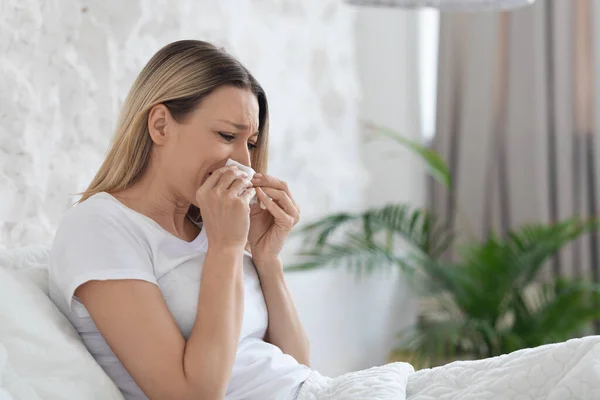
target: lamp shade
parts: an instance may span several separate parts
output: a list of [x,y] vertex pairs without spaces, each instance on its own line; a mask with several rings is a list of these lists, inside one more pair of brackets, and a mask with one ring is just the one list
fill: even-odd
[[396,7],[399,8],[421,8],[426,7],[438,9],[442,11],[488,11],[505,10],[533,4],[535,0],[345,0],[349,4],[363,6]]

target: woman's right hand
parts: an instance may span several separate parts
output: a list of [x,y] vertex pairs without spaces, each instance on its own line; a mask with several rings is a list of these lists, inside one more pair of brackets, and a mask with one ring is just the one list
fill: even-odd
[[201,212],[203,227],[206,231],[210,247],[214,246],[218,248],[238,248],[242,249],[246,246],[250,224],[249,211],[249,202],[255,196],[255,191],[247,174],[234,166],[227,166],[214,171],[196,192],[196,200]]

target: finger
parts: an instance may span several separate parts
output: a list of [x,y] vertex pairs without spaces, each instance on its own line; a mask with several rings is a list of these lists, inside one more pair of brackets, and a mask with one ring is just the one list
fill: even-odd
[[250,179],[246,178],[242,178],[244,179],[238,179],[234,180],[228,190],[229,192],[235,194],[233,195],[240,196],[244,191],[244,190],[252,186]]
[[275,200],[277,203],[286,213],[294,218],[295,223],[297,223],[299,219],[299,212],[294,204],[285,191],[266,187],[262,187],[262,189],[266,195]]
[[266,174],[256,173],[253,177],[252,181],[255,186],[266,187],[270,187],[275,189],[282,190],[286,193],[296,208],[299,208],[289,188],[288,184],[284,181],[274,177]]
[[244,172],[236,168],[234,168],[224,172],[217,183],[215,187],[218,190],[223,191],[227,191],[231,187],[234,182],[238,180],[242,181],[248,181],[248,175]]
[[240,198],[244,201],[248,206],[251,200],[256,194],[256,189],[251,187],[247,189],[240,195]]
[[202,187],[210,188],[214,188],[220,179],[222,175],[227,169],[228,168],[221,168],[214,171],[210,174],[202,185]]
[[290,229],[294,226],[294,218],[286,213],[281,207],[260,188],[256,188],[256,193],[260,201],[264,204],[266,208],[273,216],[278,224],[279,225],[285,228]]
[[221,178],[227,171],[234,170],[234,168],[229,166],[227,167],[222,167],[216,170],[211,173],[203,184],[202,187],[210,188],[214,188],[217,185]]

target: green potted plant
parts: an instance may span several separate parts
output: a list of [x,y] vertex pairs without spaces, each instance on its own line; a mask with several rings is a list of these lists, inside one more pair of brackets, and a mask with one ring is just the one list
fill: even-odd
[[[532,224],[520,227],[502,236],[492,232],[481,241],[473,239],[457,244],[452,233],[428,211],[405,204],[390,204],[357,213],[335,213],[303,227],[299,232],[305,239],[299,263],[289,266],[288,270],[303,270],[344,265],[360,274],[383,268],[401,268],[418,288],[421,308],[417,323],[399,334],[398,348],[392,352],[391,358],[411,361],[417,367],[434,366],[456,359],[491,357],[520,349],[561,341],[588,333],[592,322],[600,317],[600,287],[594,283],[566,278],[554,278],[545,282],[540,280],[540,272],[551,258],[569,243],[586,233],[598,229],[598,220],[586,220],[576,217],[554,224]],[[434,177],[451,191],[451,176],[445,163],[438,154],[389,130],[378,130],[386,137],[394,140],[421,157]],[[457,257],[450,261],[441,255],[451,244],[457,248]]]

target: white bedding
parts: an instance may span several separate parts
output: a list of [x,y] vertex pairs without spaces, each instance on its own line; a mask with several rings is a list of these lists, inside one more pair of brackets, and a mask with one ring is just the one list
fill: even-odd
[[0,400],[122,400],[123,396],[86,349],[78,335],[69,322],[54,305],[47,295],[47,270],[45,264],[48,256],[46,248],[27,248],[20,252],[0,250]]
[[466,400],[505,400],[530,399],[561,400],[576,399],[587,400],[600,399],[600,336],[592,336],[571,341],[518,351],[508,355],[476,361],[466,361],[456,362],[440,367],[418,371],[409,376],[407,394],[409,400],[457,399]]
[[[331,379],[314,372],[299,393],[299,400],[351,400],[355,399],[376,400],[449,400],[523,400],[527,399],[562,400],[576,399],[585,400],[600,399],[600,336],[592,336],[561,343],[523,350],[499,357],[476,361],[455,362],[441,367],[414,372],[411,365],[404,363],[396,363],[347,374]],[[84,347],[75,331],[47,297],[47,272],[45,268],[47,248],[28,248],[18,252],[0,251],[0,400],[53,400],[122,399],[121,395]]]
[[300,391],[298,400],[352,400],[356,399],[383,400],[556,400],[589,400],[600,399],[600,336],[592,336],[561,343],[521,350],[507,355],[476,361],[461,361],[430,369],[426,369],[415,372],[409,364],[395,363],[343,375],[336,378],[326,378],[316,373],[312,375]]
[[408,378],[415,371],[409,363],[392,363],[386,365],[349,373],[333,378],[324,377],[317,372],[313,372],[301,387],[297,400],[364,400],[387,399],[402,400],[406,399],[406,389]]

